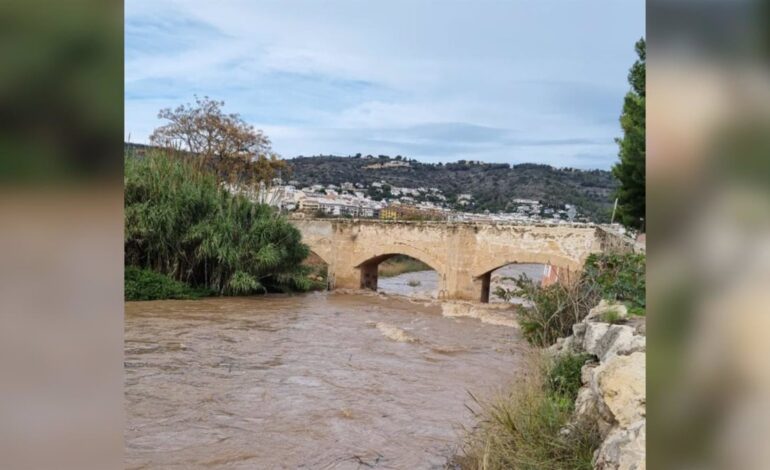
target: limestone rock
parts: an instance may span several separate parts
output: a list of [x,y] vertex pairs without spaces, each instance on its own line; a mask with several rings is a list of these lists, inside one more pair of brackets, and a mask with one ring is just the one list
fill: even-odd
[[587,362],[581,369],[581,383],[585,385],[590,385],[592,381],[592,378],[596,368],[598,367],[598,364],[594,362]]
[[601,399],[592,388],[587,386],[580,389],[576,398],[573,419],[574,422],[579,422],[597,424],[600,436],[607,436],[614,424],[614,419],[611,414],[602,403]]
[[575,412],[579,419],[596,419],[597,417],[596,403],[598,399],[597,395],[593,391],[590,387],[583,387],[579,389],[575,404]]
[[586,317],[586,321],[597,321],[601,322],[605,321],[605,316],[614,311],[619,319],[625,319],[628,315],[627,307],[625,305],[618,303],[612,303],[606,300],[601,300],[597,306],[590,310],[589,314]]
[[564,343],[567,338],[558,338],[556,342],[550,346],[545,349],[551,355],[559,355],[565,353]]
[[606,438],[596,453],[593,467],[598,470],[644,470],[646,466],[645,458],[646,436],[646,424],[644,420],[640,420],[627,429],[615,428]]
[[569,336],[565,338],[558,338],[554,344],[547,348],[547,351],[551,354],[557,355],[566,354],[576,354],[582,352],[582,344],[575,339],[577,338],[573,336]]
[[582,345],[585,352],[598,356],[600,351],[599,346],[601,340],[607,332],[610,326],[608,323],[587,323]]
[[622,325],[613,325],[608,328],[606,333],[598,342],[596,349],[596,354],[602,361],[606,361],[612,355],[625,355],[639,351],[644,351],[646,347],[646,337],[636,335],[633,327]]
[[570,353],[574,353],[576,352],[575,339],[573,336],[566,337],[562,344],[562,351],[569,354]]
[[[596,356],[600,362],[589,362],[581,368],[581,381],[583,385],[578,392],[572,422],[585,422],[596,425],[603,440],[594,457],[594,468],[618,470],[645,470],[646,427],[645,352],[646,347],[645,326],[646,322],[643,317],[629,317],[625,306],[603,301],[582,321],[572,326],[572,336],[558,340],[550,349],[558,354],[573,353],[587,353]],[[625,320],[620,324],[605,323],[609,311],[614,311],[617,318]],[[570,432],[568,425],[563,432]]]
[[645,354],[641,352],[636,352],[626,356],[613,356],[606,362],[601,364],[595,372],[594,379],[598,388],[598,393],[620,427],[628,427],[646,416],[646,410],[645,369],[646,365]]
[[573,340],[572,344],[574,352],[579,353],[583,352],[583,343],[587,326],[587,323],[585,321],[574,324],[572,328],[573,334],[572,336]]

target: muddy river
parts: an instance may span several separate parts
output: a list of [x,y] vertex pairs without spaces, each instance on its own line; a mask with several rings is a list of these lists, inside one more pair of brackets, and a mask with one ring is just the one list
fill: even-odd
[[472,426],[469,393],[486,396],[513,380],[526,347],[515,328],[485,323],[473,318],[449,318],[441,315],[440,308],[385,296],[317,293],[308,295],[126,303],[125,328],[126,419],[126,468],[331,469],[441,469],[458,449],[462,426]]

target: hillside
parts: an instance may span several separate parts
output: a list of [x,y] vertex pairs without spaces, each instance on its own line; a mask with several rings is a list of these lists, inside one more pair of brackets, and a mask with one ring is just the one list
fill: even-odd
[[385,180],[389,185],[412,188],[439,188],[452,203],[458,194],[471,193],[474,201],[466,210],[475,211],[489,210],[493,212],[513,210],[512,199],[518,198],[539,200],[547,206],[575,205],[579,212],[598,222],[608,221],[612,205],[612,195],[618,183],[609,171],[595,170],[558,169],[546,165],[530,164],[509,165],[462,161],[446,164],[429,164],[397,158],[358,156],[352,157],[326,156],[300,157],[286,160],[292,170],[291,179],[297,181],[300,186],[336,184],[346,182],[368,184]]

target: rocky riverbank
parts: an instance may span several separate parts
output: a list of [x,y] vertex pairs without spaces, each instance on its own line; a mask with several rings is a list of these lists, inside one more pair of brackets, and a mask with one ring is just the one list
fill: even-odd
[[[573,335],[559,340],[550,350],[554,354],[589,354],[597,359],[585,364],[581,371],[581,385],[575,404],[574,421],[584,420],[597,424],[602,441],[593,458],[594,469],[640,470],[645,468],[646,418],[646,368],[645,353],[646,347],[645,318],[629,316],[625,306],[602,301],[583,321],[573,325]],[[563,432],[569,433],[569,425]]]

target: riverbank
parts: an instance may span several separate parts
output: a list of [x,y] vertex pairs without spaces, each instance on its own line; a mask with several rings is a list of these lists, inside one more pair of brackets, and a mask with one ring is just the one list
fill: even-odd
[[406,273],[422,271],[432,271],[433,269],[428,265],[416,259],[401,255],[396,255],[384,261],[379,265],[378,272],[378,276],[384,278],[392,277]]
[[604,253],[589,256],[579,277],[568,283],[558,283],[543,287],[526,282],[516,282],[516,290],[499,289],[504,299],[520,296],[529,302],[515,312],[523,336],[541,352],[527,366],[529,373],[498,397],[478,402],[477,425],[466,435],[465,446],[457,461],[464,470],[489,470],[515,468],[591,469],[606,470],[641,470],[645,468],[645,317],[645,258],[643,254]]
[[532,354],[524,366],[526,371],[505,393],[485,400],[476,400],[477,425],[466,435],[463,451],[455,460],[456,465],[465,470],[492,470],[514,468],[548,468],[612,470],[641,470],[645,468],[646,421],[645,364],[645,318],[629,314],[625,305],[602,302],[585,319],[572,326],[573,333],[542,352]]

